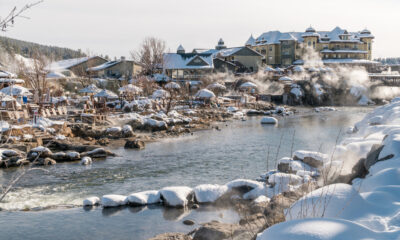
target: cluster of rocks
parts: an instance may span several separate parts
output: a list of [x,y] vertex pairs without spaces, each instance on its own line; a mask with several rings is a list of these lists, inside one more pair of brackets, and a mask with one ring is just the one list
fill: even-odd
[[[84,145],[75,145],[58,141],[54,141],[48,144],[48,147],[40,146],[31,149],[26,153],[16,149],[0,149],[1,154],[0,167],[3,168],[15,167],[28,164],[32,164],[38,166],[54,165],[58,162],[72,162],[81,161],[81,163],[86,165],[92,163],[92,159],[105,158],[108,156],[115,156],[115,154],[105,149],[98,146]],[[53,149],[53,151],[49,149]]]

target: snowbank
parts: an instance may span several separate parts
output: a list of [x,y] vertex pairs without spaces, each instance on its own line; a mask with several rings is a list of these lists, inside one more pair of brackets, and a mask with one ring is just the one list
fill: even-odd
[[396,239],[396,232],[376,232],[356,223],[349,221],[338,219],[315,218],[313,219],[297,220],[280,223],[269,228],[257,236],[256,240],[268,240],[272,239],[287,240],[331,240],[335,239],[339,240],[343,239]]
[[191,195],[193,191],[191,188],[182,186],[180,187],[167,187],[160,190],[161,197],[164,201],[165,205],[173,207],[182,207],[187,205],[189,196]]
[[101,205],[104,207],[115,207],[125,205],[128,203],[128,198],[125,196],[121,195],[117,195],[111,194],[113,195],[104,195],[101,199]]
[[161,201],[160,196],[161,196],[159,191],[152,190],[150,191],[146,191],[142,192],[134,193],[128,196],[128,200],[130,204],[137,205],[146,205],[158,203]]
[[207,184],[203,184],[205,185],[200,185],[195,187],[193,190],[195,194],[196,201],[200,203],[210,203],[215,201],[224,194],[228,191],[228,187],[226,186]]
[[100,203],[100,199],[97,197],[90,197],[83,200],[83,206],[91,206],[98,205]]

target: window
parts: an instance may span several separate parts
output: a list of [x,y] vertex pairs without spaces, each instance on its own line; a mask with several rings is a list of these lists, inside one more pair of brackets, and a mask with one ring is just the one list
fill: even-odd
[[269,49],[270,52],[274,51],[273,50],[272,46],[270,46]]
[[311,41],[308,41],[308,46],[311,46]]
[[261,54],[265,55],[266,54],[266,50],[264,49],[262,49],[261,52]]
[[272,56],[269,56],[268,59],[269,62],[272,62]]
[[323,45],[324,50],[325,49],[328,49],[328,45]]
[[333,54],[333,58],[336,58],[336,54]]
[[336,46],[336,49],[339,49],[340,47],[340,45],[338,43]]
[[316,46],[316,43],[314,41],[313,43],[313,47],[315,50]]
[[370,52],[371,48],[371,43],[368,43],[368,49]]

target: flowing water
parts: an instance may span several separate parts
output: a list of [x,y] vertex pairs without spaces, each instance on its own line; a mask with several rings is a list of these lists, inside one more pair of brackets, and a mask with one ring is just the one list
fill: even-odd
[[[79,206],[84,198],[91,196],[101,196],[105,194],[127,194],[138,191],[157,189],[168,186],[183,185],[193,187],[199,184],[207,183],[224,184],[229,181],[239,178],[255,179],[267,170],[276,168],[276,160],[285,156],[290,156],[293,151],[299,149],[321,151],[327,153],[331,152],[337,140],[343,137],[347,128],[362,118],[372,108],[340,108],[335,112],[314,113],[311,109],[300,109],[300,113],[293,116],[279,118],[278,126],[260,125],[260,117],[249,117],[247,121],[235,121],[219,124],[220,130],[210,130],[197,132],[191,135],[148,144],[143,151],[127,150],[122,148],[111,149],[120,156],[94,162],[92,166],[82,166],[78,163],[66,163],[46,168],[48,172],[39,171],[31,173],[20,182],[17,189],[13,190],[0,205],[4,211],[0,211],[0,224],[8,227],[0,229],[0,239],[11,239],[29,235],[29,239],[107,239],[113,236],[119,239],[145,239],[159,233],[170,231],[188,231],[194,227],[184,226],[181,222],[184,218],[196,219],[196,223],[213,219],[226,222],[237,221],[238,215],[230,209],[216,209],[212,207],[203,207],[198,210],[180,212],[155,206],[150,208],[126,208],[110,210],[102,210],[98,208],[86,211]],[[18,170],[14,169],[0,170],[0,184],[6,184]],[[48,210],[23,212],[13,210]],[[46,229],[45,233],[40,230]]]

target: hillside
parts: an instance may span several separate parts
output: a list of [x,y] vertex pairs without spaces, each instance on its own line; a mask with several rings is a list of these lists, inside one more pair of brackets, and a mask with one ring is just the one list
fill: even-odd
[[23,56],[28,58],[32,58],[35,52],[36,51],[52,59],[57,60],[82,57],[86,55],[80,51],[60,47],[52,46],[48,46],[30,42],[0,36],[0,48],[5,50],[8,54],[19,54]]

